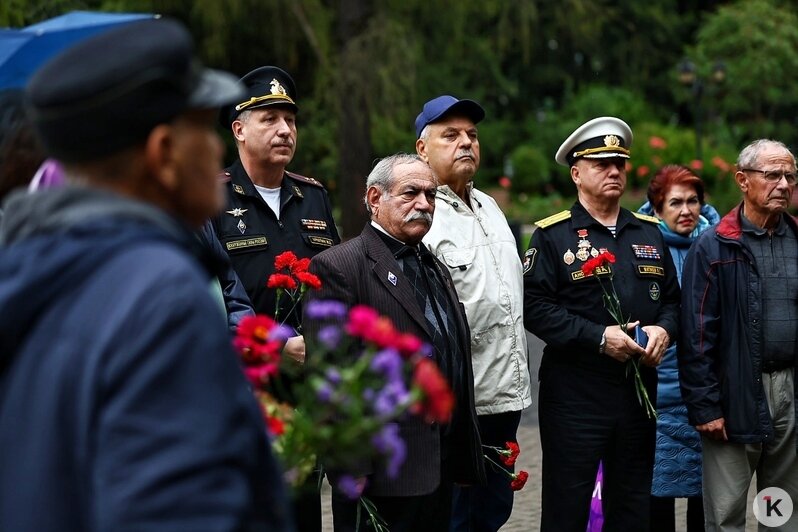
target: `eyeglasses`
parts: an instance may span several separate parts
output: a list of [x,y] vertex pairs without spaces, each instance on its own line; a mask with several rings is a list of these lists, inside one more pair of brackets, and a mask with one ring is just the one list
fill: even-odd
[[756,169],[743,169],[742,172],[754,172],[762,174],[766,181],[774,183],[779,182],[782,178],[786,179],[788,184],[793,185],[798,181],[798,176],[793,172],[771,171],[767,171]]

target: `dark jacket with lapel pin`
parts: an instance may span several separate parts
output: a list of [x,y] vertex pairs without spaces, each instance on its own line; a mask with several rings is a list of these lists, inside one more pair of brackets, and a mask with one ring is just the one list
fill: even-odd
[[[308,294],[314,299],[332,299],[342,301],[349,307],[364,303],[391,319],[398,330],[415,335],[431,344],[432,338],[422,310],[417,302],[414,291],[393,255],[372,226],[367,224],[360,236],[323,252],[312,259],[310,270],[322,279],[322,289]],[[348,472],[355,475],[369,475],[369,481],[365,494],[377,496],[413,496],[427,494],[436,489],[441,480],[441,429],[439,425],[426,423],[421,419],[413,416],[399,422],[400,433],[407,446],[407,458],[396,478],[389,478],[381,466],[374,464],[363,464],[363,470]],[[476,422],[474,403],[469,334],[463,306],[459,303],[450,275],[436,259],[436,264],[444,282],[452,308],[460,309],[457,314],[458,330],[466,359],[461,366],[466,373],[464,377],[467,404],[459,404],[454,408],[467,409],[464,420],[450,437],[451,445],[446,463],[448,473],[455,482],[467,484],[484,482],[484,464]],[[308,338],[312,338],[313,324],[305,320],[305,327]]]

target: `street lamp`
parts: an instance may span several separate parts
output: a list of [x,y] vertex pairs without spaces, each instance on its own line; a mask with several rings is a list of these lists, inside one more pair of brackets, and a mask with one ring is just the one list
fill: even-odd
[[[677,65],[678,80],[684,86],[690,89],[694,106],[693,113],[696,141],[696,159],[702,161],[702,112],[701,101],[705,88],[705,81],[699,76],[697,67],[693,62],[688,59],[684,59]],[[707,80],[710,84],[719,85],[723,84],[726,79],[726,65],[721,61],[716,61],[713,65],[709,76]]]

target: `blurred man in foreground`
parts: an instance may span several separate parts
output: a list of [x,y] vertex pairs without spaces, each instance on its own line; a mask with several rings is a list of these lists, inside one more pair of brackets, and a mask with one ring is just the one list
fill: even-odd
[[217,107],[241,97],[242,89],[233,76],[201,68],[192,57],[192,42],[184,26],[165,19],[136,23],[103,34],[60,54],[34,76],[26,91],[32,121],[47,153],[61,161],[74,184],[9,199],[0,236],[0,465],[0,530],[50,531],[149,530],[287,530],[282,483],[269,453],[263,422],[231,346],[221,310],[207,290],[215,265],[199,255],[197,239],[191,232],[221,207],[218,179],[223,146],[214,129]]

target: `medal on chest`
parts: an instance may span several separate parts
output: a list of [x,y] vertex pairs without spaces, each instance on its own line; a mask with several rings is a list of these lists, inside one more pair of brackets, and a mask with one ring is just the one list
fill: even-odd
[[[591,251],[592,246],[589,240],[587,240],[588,233],[587,229],[577,229],[577,235],[579,238],[577,245],[578,250],[575,255],[580,261],[584,262],[588,260],[592,254]],[[596,252],[596,255],[592,255],[595,256],[599,253]]]

